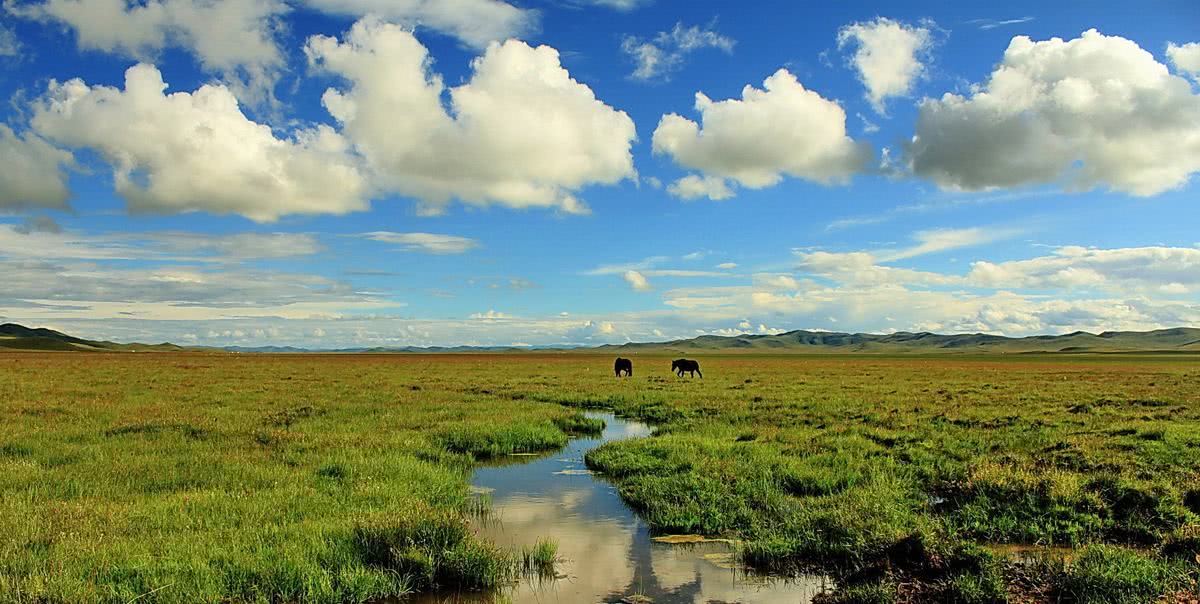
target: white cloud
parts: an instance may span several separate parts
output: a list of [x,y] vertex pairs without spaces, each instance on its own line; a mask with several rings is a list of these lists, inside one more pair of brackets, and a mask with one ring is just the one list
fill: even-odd
[[384,231],[376,231],[362,234],[367,238],[376,241],[401,245],[403,251],[417,251],[426,253],[443,255],[464,253],[481,246],[478,241],[470,238],[452,235],[416,232],[406,233],[400,233]]
[[[668,155],[681,166],[702,171],[705,176],[733,180],[745,187],[756,189],[775,185],[786,175],[826,183],[842,182],[865,169],[872,155],[869,146],[852,140],[846,133],[846,115],[840,106],[803,87],[788,70],[781,69],[764,81],[764,89],[745,86],[741,98],[714,102],[702,93],[696,93],[696,109],[701,115],[702,125],[676,114],[663,115],[653,135],[654,153]],[[681,191],[718,190],[695,179]]]
[[733,262],[727,262],[716,265],[716,268],[720,269],[725,270],[733,269],[738,267],[738,264]]
[[519,8],[507,2],[496,0],[303,0],[306,4],[323,12],[357,18],[372,16],[407,27],[426,28],[454,37],[475,48],[485,48],[490,42],[525,37],[537,31],[538,19],[536,11]]
[[1166,52],[1168,58],[1178,71],[1184,72],[1194,78],[1200,79],[1200,43],[1193,42],[1180,45],[1169,43]]
[[754,284],[758,287],[770,290],[780,290],[795,291],[800,289],[801,285],[794,277],[784,274],[761,274],[754,277]]
[[511,315],[493,310],[488,310],[487,312],[481,313],[475,313],[469,316],[471,319],[478,320],[500,320],[513,318]]
[[19,137],[6,124],[0,124],[0,209],[30,207],[65,208],[70,196],[63,167],[73,163],[72,155],[49,144],[36,134],[28,132]]
[[[809,253],[798,253],[797,269],[802,272],[844,283],[862,285],[907,284],[938,285],[949,285],[962,283],[961,277],[911,269],[878,265],[882,260],[868,252],[833,253],[818,251]],[[798,286],[786,289],[798,289]]]
[[203,266],[176,264],[142,267],[112,262],[116,257],[99,261],[73,261],[50,258],[19,257],[0,258],[0,273],[5,274],[5,289],[0,294],[0,309],[6,314],[32,318],[71,317],[102,319],[138,318],[145,320],[209,320],[243,317],[307,318],[317,316],[333,316],[375,309],[395,308],[403,305],[355,291],[349,284],[316,275],[243,268],[222,264]]
[[636,291],[650,291],[652,288],[645,276],[641,273],[635,270],[628,270],[622,274],[624,280]]
[[690,174],[675,181],[667,187],[667,191],[671,194],[682,199],[689,200],[705,197],[711,200],[718,201],[731,198],[736,194],[724,178],[716,176]]
[[989,30],[1004,26],[1021,24],[1034,21],[1036,17],[1028,16],[1023,17],[1004,19],[994,19],[990,18],[984,19],[973,19],[966,22],[969,24],[975,25],[982,30]]
[[981,332],[1017,336],[1077,331],[1142,330],[1194,324],[1200,321],[1200,304],[1162,300],[1139,295],[1080,299],[1048,298],[1044,296],[1027,296],[1004,291],[988,293],[923,288],[892,282],[858,282],[847,280],[829,284],[801,281],[796,291],[778,291],[761,285],[749,286],[684,288],[664,292],[665,303],[693,320],[710,323],[744,316],[769,317],[772,322],[785,322],[798,328],[821,327],[846,331],[889,332],[897,330],[950,333]]
[[0,57],[16,57],[21,54],[22,46],[14,31],[10,28],[0,24]]
[[109,52],[144,61],[152,61],[167,47],[181,47],[194,54],[205,71],[217,73],[245,100],[259,102],[271,98],[271,90],[284,67],[284,58],[275,41],[280,16],[290,9],[281,0],[148,0],[144,2],[130,2],[126,0],[47,0],[40,3],[6,2],[7,11],[28,18],[60,22],[74,29],[81,49]]
[[634,36],[627,36],[622,40],[621,49],[636,65],[632,78],[640,80],[649,80],[668,77],[670,73],[681,67],[687,55],[701,49],[712,48],[731,54],[735,44],[734,40],[715,31],[712,27],[702,28],[696,25],[685,27],[682,22],[677,22],[671,31],[660,32],[651,39],[644,39]]
[[1061,182],[1074,191],[1102,187],[1139,196],[1149,196],[1186,185],[1192,174],[1200,170],[1200,98],[1186,79],[1173,75],[1149,53],[1130,40],[1090,30],[1069,42],[1058,38],[1036,42],[1025,36],[1014,37],[988,82],[973,87],[969,97],[948,93],[941,98],[922,101],[914,135],[906,154],[912,171],[948,189],[975,190]]
[[[960,285],[965,283],[962,276],[880,265],[919,256],[974,246],[1017,235],[1017,230],[973,227],[960,229],[933,229],[914,232],[912,236],[916,243],[910,247],[870,252],[862,251],[837,253],[833,252],[795,250],[794,254],[798,259],[797,269],[802,272],[839,282],[859,285],[918,284],[930,286]],[[780,289],[798,289],[800,285],[789,277],[775,277],[785,279],[788,286]],[[770,280],[760,278],[758,283],[771,284]]]
[[[728,273],[713,271],[659,268],[655,267],[673,259],[667,256],[652,256],[637,262],[618,264],[602,265],[584,272],[585,275],[626,275],[630,272],[634,272],[643,277],[730,277]],[[680,257],[684,260],[689,260],[694,253]]]
[[579,3],[606,7],[622,11],[627,11],[651,4],[654,0],[573,0]]
[[597,344],[614,341],[618,339],[616,334],[617,330],[616,325],[610,321],[588,320],[570,329],[564,335],[567,341],[575,343]]
[[[379,313],[401,305],[356,291],[351,285],[316,276],[243,269],[229,265],[132,268],[127,263],[59,262],[28,258],[0,259],[0,273],[6,276],[6,289],[0,293],[0,314],[8,320],[51,326],[82,335],[122,341],[183,341],[192,333],[200,343],[217,344],[234,340],[264,344],[318,345],[322,347],[432,345],[502,345],[517,341],[539,345],[661,340],[707,333],[772,333],[796,327],[878,332],[917,331],[1001,333],[1014,336],[1075,331],[1140,330],[1200,323],[1197,259],[1193,248],[1123,248],[1104,250],[1068,247],[1042,258],[999,263],[1006,276],[997,281],[984,281],[978,262],[967,276],[881,266],[869,252],[834,254],[805,253],[800,259],[804,275],[761,272],[744,284],[671,289],[663,292],[664,309],[599,317],[560,313],[542,317],[518,317],[492,310],[460,319],[417,319]],[[1083,278],[1062,271],[1067,268],[1083,272]]]
[[931,46],[931,33],[928,27],[910,25],[887,18],[878,17],[871,21],[854,23],[841,28],[837,36],[839,48],[857,47],[851,61],[867,91],[866,96],[877,112],[883,113],[886,99],[910,95],[914,84],[924,71],[923,61]]
[[751,334],[756,335],[777,335],[783,333],[789,330],[769,327],[767,325],[760,323],[755,327],[753,323],[748,320],[743,320],[734,328],[723,328],[709,331],[708,334],[729,337],[733,337]]
[[131,233],[107,236],[99,239],[136,246],[140,250],[148,250],[165,254],[188,254],[193,256],[189,259],[211,259],[215,261],[236,261],[258,259],[274,259],[300,257],[315,254],[325,249],[313,235],[302,233],[225,233],[216,235],[176,231],[159,231],[144,233]]
[[628,270],[646,271],[657,265],[670,260],[671,258],[667,256],[652,256],[637,262],[620,264],[603,265],[584,272],[585,275],[607,275],[622,274]]
[[65,146],[94,149],[112,165],[116,192],[126,199],[131,210],[146,212],[208,211],[215,213],[237,213],[257,221],[271,221],[287,214],[345,213],[367,208],[368,183],[348,154],[344,138],[326,126],[296,131],[291,139],[278,139],[268,126],[250,121],[240,110],[233,94],[222,85],[204,85],[195,92],[164,93],[166,85],[156,67],[140,63],[126,71],[125,91],[103,86],[90,86],[78,78],[64,83],[52,81],[47,95],[36,107],[32,125],[40,134]]
[[60,224],[52,218],[47,216],[35,216],[27,218],[22,224],[13,227],[13,231],[20,234],[29,234],[38,232],[57,233],[61,233],[63,230]]
[[973,227],[956,229],[933,229],[918,231],[912,234],[917,244],[907,248],[880,253],[880,259],[884,261],[893,261],[917,256],[984,244],[1012,237],[1018,235],[1021,231],[1010,229]]
[[315,254],[323,249],[314,236],[301,233],[225,233],[217,235],[175,231],[124,232],[116,233],[90,234],[64,229],[48,217],[39,217],[20,225],[0,225],[0,257],[41,260],[55,259],[104,260],[152,260],[178,262],[231,263],[247,260],[288,258]]
[[981,261],[973,263],[969,278],[975,284],[986,287],[1063,290],[1081,288],[1127,294],[1138,294],[1152,288],[1165,295],[1184,294],[1200,290],[1200,249],[1177,247],[1146,247],[1103,249],[1065,246],[1056,249],[1052,255],[1023,260],[996,263]]
[[609,184],[636,177],[630,147],[637,135],[631,118],[598,100],[590,88],[578,82],[560,65],[557,51],[547,46],[531,47],[517,40],[492,45],[472,63],[474,73],[469,82],[449,89],[449,114],[441,98],[447,91],[440,76],[429,71],[430,61],[427,51],[407,30],[371,19],[357,22],[342,42],[322,35],[310,38],[305,49],[311,63],[348,80],[347,90],[328,89],[322,98],[323,104],[344,127],[344,132],[370,164],[383,188],[419,199],[425,211],[437,211],[453,198],[475,205],[498,204],[514,207],[556,207],[571,214],[588,211],[574,193],[590,184]]

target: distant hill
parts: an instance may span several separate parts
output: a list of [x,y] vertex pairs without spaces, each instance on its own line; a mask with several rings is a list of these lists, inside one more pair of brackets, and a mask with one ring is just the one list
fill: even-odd
[[[694,353],[711,352],[786,353],[1019,353],[1042,352],[1083,353],[1132,352],[1200,352],[1200,329],[1183,327],[1142,332],[1105,332],[1098,334],[1081,332],[1052,336],[1034,336],[1015,338],[984,334],[937,334],[928,332],[880,334],[848,333],[797,330],[775,335],[701,336],[695,338],[652,343],[632,343],[568,349],[577,352],[633,352]],[[560,348],[475,347],[467,346],[441,347],[386,347],[313,350],[288,346],[241,347],[233,346],[222,348],[184,347],[168,343],[157,344],[119,343],[81,339],[54,330],[7,323],[0,326],[0,349],[59,351],[117,351],[121,352],[198,351],[248,353],[416,353],[527,352],[534,350],[565,350]]]
[[154,344],[129,343],[123,344],[105,341],[88,340],[68,335],[61,332],[45,328],[31,328],[13,323],[0,324],[0,349],[40,351],[113,351],[130,352],[153,351],[182,351],[191,349],[168,343]]
[[683,352],[720,351],[772,352],[921,353],[944,352],[975,353],[1078,352],[1200,352],[1200,328],[1174,328],[1142,332],[1105,332],[1098,334],[1082,332],[1051,336],[1047,335],[1016,338],[984,334],[958,334],[946,335],[927,332],[900,332],[889,334],[844,333],[797,330],[775,335],[707,336],[657,343],[635,343],[603,346],[599,349],[626,350],[667,350]]

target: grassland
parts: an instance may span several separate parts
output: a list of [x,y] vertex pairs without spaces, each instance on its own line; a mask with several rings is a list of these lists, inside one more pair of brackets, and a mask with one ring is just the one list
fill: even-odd
[[[0,572],[0,602],[363,602],[443,585],[490,587],[554,558],[552,543],[531,552],[505,552],[475,537],[464,519],[472,505],[466,486],[472,464],[483,457],[556,448],[574,431],[595,431],[577,412],[590,408],[611,409],[658,425],[653,438],[614,443],[591,452],[587,462],[615,480],[623,497],[657,530],[737,537],[749,563],[784,573],[814,568],[835,574],[841,587],[829,602],[948,601],[1149,602],[1196,592],[1200,526],[1200,360],[1185,355],[929,357],[754,355],[700,357],[705,380],[671,376],[668,358],[636,355],[634,379],[613,379],[610,356],[571,354],[453,355],[300,355],[24,353],[0,355]],[[1052,555],[1018,564],[997,552],[996,543],[1072,547],[1068,559]]]

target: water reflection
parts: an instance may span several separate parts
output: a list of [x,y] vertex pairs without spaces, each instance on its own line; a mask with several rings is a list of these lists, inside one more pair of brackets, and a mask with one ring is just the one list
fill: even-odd
[[529,579],[499,594],[443,593],[424,597],[420,602],[489,602],[540,603],[612,602],[701,603],[710,602],[777,603],[805,603],[829,585],[820,576],[781,581],[749,575],[737,567],[731,545],[722,542],[679,545],[653,542],[646,525],[622,503],[613,485],[587,473],[582,454],[606,441],[650,435],[648,426],[597,413],[609,424],[601,438],[573,440],[565,449],[547,457],[523,459],[524,464],[481,467],[474,476],[474,487],[491,493],[493,508],[491,517],[476,522],[480,535],[502,545],[518,548],[533,545],[539,538],[550,537],[557,541],[563,562],[559,565],[557,578]]

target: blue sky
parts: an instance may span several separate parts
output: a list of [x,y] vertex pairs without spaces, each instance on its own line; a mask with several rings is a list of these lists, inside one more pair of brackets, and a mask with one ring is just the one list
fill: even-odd
[[1196,201],[1200,146],[1200,6],[1193,2],[1011,2],[1002,6],[935,3],[743,3],[652,0],[404,0],[148,0],[9,0],[0,14],[0,245],[0,318],[97,338],[213,345],[371,346],[588,344],[786,330],[987,332],[1011,335],[1154,328],[1200,324],[1200,213]]

